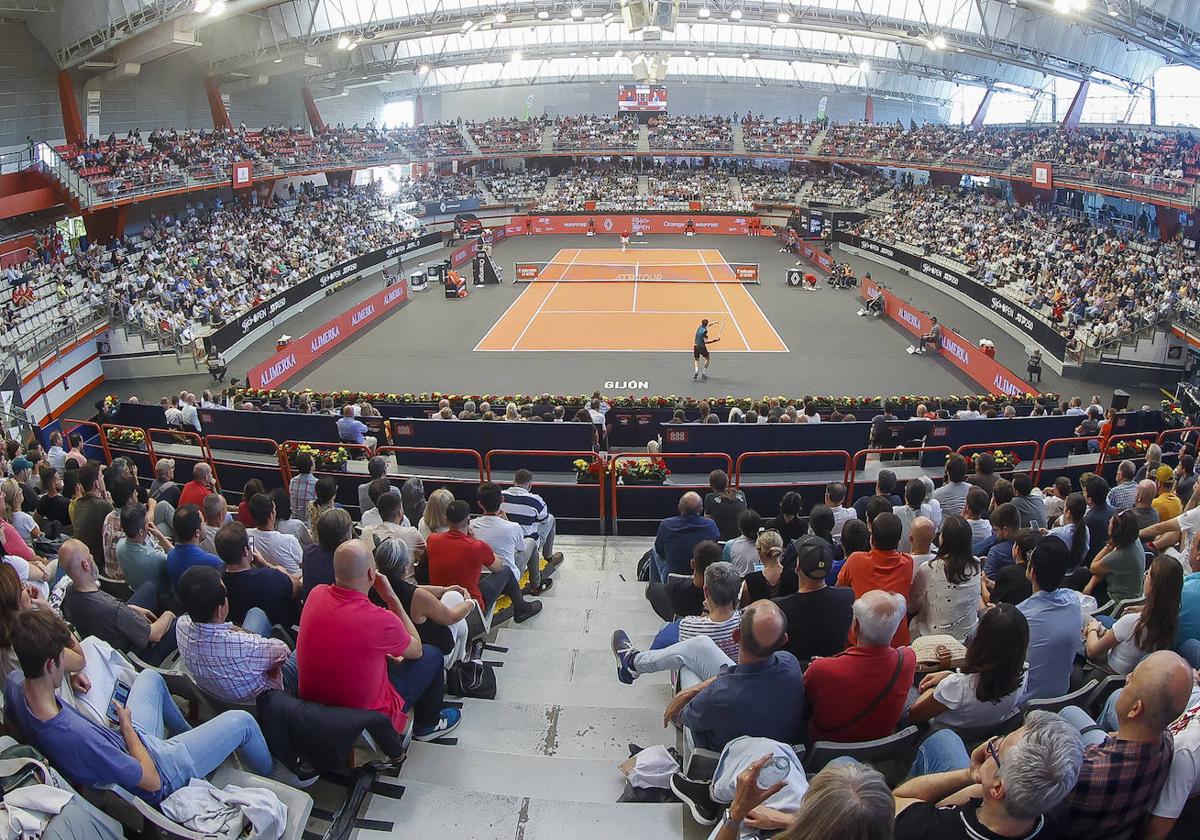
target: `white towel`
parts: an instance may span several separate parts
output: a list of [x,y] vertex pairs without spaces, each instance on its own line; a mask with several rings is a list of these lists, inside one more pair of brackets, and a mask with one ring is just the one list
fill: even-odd
[[162,801],[160,808],[165,815],[184,826],[195,831],[232,840],[241,836],[246,822],[251,824],[250,840],[278,840],[284,832],[287,821],[287,808],[275,793],[267,789],[230,785],[218,790],[205,779],[193,778],[187,787],[179,789]]
[[5,840],[30,840],[41,836],[51,818],[62,810],[74,795],[73,791],[60,789],[47,784],[34,784],[20,787],[6,794],[3,802],[0,806],[6,814],[3,825]]

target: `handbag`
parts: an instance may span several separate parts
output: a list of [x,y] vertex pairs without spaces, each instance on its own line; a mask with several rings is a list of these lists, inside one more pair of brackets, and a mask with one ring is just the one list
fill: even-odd
[[497,682],[493,667],[485,662],[467,660],[455,663],[448,669],[446,676],[446,693],[452,696],[494,700],[497,692]]

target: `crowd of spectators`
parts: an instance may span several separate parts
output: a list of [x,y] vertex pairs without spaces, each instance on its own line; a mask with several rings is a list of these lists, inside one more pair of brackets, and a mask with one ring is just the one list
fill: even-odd
[[762,152],[782,154],[802,154],[807,152],[816,137],[824,126],[823,122],[813,121],[774,119],[767,120],[760,117],[752,119],[742,119],[743,139],[745,149],[749,152]]
[[[218,492],[209,463],[198,462],[185,483],[171,458],[158,459],[152,483],[128,459],[116,458],[107,466],[88,458],[82,437],[53,432],[48,447],[12,441],[0,451],[0,645],[6,730],[37,750],[70,784],[89,791],[114,785],[173,816],[191,796],[181,790],[211,774],[236,753],[244,769],[285,785],[308,786],[323,772],[344,772],[362,730],[372,733],[371,747],[391,761],[403,759],[407,738],[429,742],[453,733],[465,712],[447,699],[447,676],[464,663],[481,661],[484,639],[495,621],[523,622],[539,613],[563,554],[555,550],[556,522],[528,470],[518,470],[507,490],[489,481],[475,489],[476,513],[443,488],[427,495],[419,478],[392,485],[382,457],[371,460],[354,510],[331,504],[317,511],[331,478],[315,479],[311,456],[300,454],[290,484],[267,492],[256,478],[248,482],[236,509]],[[118,823],[88,802],[77,800],[95,829],[45,836],[119,838]],[[181,679],[193,683],[207,702],[186,721],[173,696]],[[258,808],[270,808],[274,795],[259,793]],[[43,825],[63,806],[61,802],[40,818]],[[126,696],[113,687],[113,679],[126,681]],[[260,819],[264,836],[281,836]]]
[[650,210],[688,211],[695,202],[705,211],[748,212],[752,209],[751,203],[743,198],[739,198],[735,190],[736,177],[721,170],[712,168],[668,167],[655,167],[648,176],[648,195],[643,198],[644,208]]
[[764,169],[742,169],[737,176],[739,181],[743,198],[751,202],[776,202],[794,204],[798,194],[805,181],[805,174],[788,170]]
[[498,169],[480,173],[480,178],[488,192],[498,201],[502,203],[537,200],[544,196],[549,176],[545,170],[524,168],[526,169]]
[[588,115],[557,117],[554,121],[556,128],[555,149],[561,151],[571,151],[589,149],[609,149],[632,150],[636,148],[639,135],[639,127],[635,116],[627,115],[617,117]]
[[[744,823],[770,836],[815,838],[845,834],[847,814],[862,807],[851,780],[869,780],[880,798],[875,829],[851,835],[885,838],[970,837],[1167,837],[1200,787],[1200,675],[1200,499],[1190,441],[1172,468],[1153,452],[1141,472],[1132,461],[1119,464],[1115,486],[1092,472],[1039,490],[1026,470],[999,474],[989,452],[973,461],[949,455],[939,484],[925,477],[902,481],[881,462],[874,488],[855,501],[837,481],[806,512],[799,493],[785,493],[773,518],[755,511],[720,469],[710,474],[710,493],[685,492],[674,515],[662,520],[646,563],[651,578],[646,597],[664,625],[646,647],[618,628],[611,636],[617,679],[626,685],[657,671],[677,672],[677,690],[663,718],[687,730],[687,745],[721,754],[715,763],[694,759],[668,783],[702,825],[722,824],[711,836],[736,840]],[[817,742],[837,754],[871,743],[869,762],[889,775],[892,791],[875,769],[841,757],[815,775],[790,746]],[[1105,416],[1101,405],[1085,408],[1072,401],[1068,410],[1086,421]],[[827,784],[836,790],[818,817],[812,797]],[[1175,489],[1187,481],[1186,501]]]
[[648,120],[649,142],[651,147],[657,149],[732,150],[733,134],[732,122],[729,118],[720,116],[654,115]]
[[815,202],[838,204],[848,207],[860,207],[893,188],[893,182],[875,173],[861,174],[850,172],[817,176],[811,181],[806,194],[806,199]]
[[863,235],[892,243],[904,243],[964,265],[978,279],[1025,303],[1088,346],[1097,346],[1179,311],[1194,311],[1200,294],[1200,268],[1179,242],[1153,243],[1139,234],[1131,238],[1076,217],[1007,204],[975,192],[920,189],[898,193],[892,212],[864,221],[858,229]]
[[583,209],[589,202],[594,202],[594,209],[603,212],[636,211],[646,199],[638,196],[638,174],[633,168],[615,163],[585,162],[558,174],[554,192],[535,204],[536,211],[562,211]]
[[482,197],[482,191],[474,176],[466,172],[442,175],[434,174],[428,177],[405,182],[396,196],[402,200],[410,200],[425,203],[449,201]]
[[485,153],[538,152],[541,147],[543,130],[550,123],[544,116],[524,119],[512,118],[494,118],[483,121],[466,123],[466,129],[480,150]]

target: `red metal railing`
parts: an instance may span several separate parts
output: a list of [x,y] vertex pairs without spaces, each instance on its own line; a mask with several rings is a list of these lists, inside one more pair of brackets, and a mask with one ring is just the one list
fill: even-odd
[[69,434],[78,433],[84,438],[85,447],[87,444],[89,435],[96,439],[94,445],[99,446],[104,454],[105,463],[111,463],[112,457],[106,439],[99,425],[91,421],[85,421],[63,418],[60,422],[61,431],[65,444],[69,442]]
[[[1189,426],[1180,428],[1165,430],[1158,435],[1157,442],[1160,446],[1165,446],[1168,442],[1179,441],[1181,442],[1184,435],[1190,433],[1200,436],[1200,426]],[[1164,461],[1176,459],[1179,453],[1173,451],[1171,452],[1164,452]]]
[[[828,450],[788,451],[777,450],[769,451],[743,452],[736,460],[732,480],[735,486],[741,486],[745,462],[765,458],[810,459],[820,457],[840,457],[842,461],[842,481],[848,480],[852,458],[849,452],[844,450]],[[824,480],[806,481],[802,479],[783,481],[753,481],[753,487],[791,486],[809,484],[821,484],[828,483]],[[771,473],[757,473],[755,474],[769,476]],[[822,470],[818,472],[828,473],[832,470]]]
[[[1052,438],[1043,443],[1036,473],[1033,478],[1035,486],[1039,486],[1049,453],[1053,446],[1066,444],[1083,443],[1093,440],[1100,441],[1099,436],[1074,436],[1076,437]],[[1068,458],[1072,455],[1069,451],[1066,455],[1054,457]],[[1096,452],[1097,463],[1101,456]],[[1074,467],[1083,465],[1070,465]]]
[[[524,456],[528,458],[539,458],[550,457],[583,459],[589,462],[596,457],[596,453],[589,451],[514,450],[490,450],[483,458],[485,480],[494,481],[492,462],[493,456]],[[588,488],[595,486],[598,498],[598,514],[601,534],[605,534],[605,498],[604,475],[595,485],[587,483],[556,481],[537,480],[536,484],[564,487],[572,486]]]
[[852,504],[855,497],[854,493],[860,468],[860,462],[864,467],[868,456],[873,454],[882,455],[898,455],[909,461],[915,455],[919,463],[924,453],[942,453],[948,456],[954,452],[950,447],[942,445],[936,446],[885,448],[871,448],[858,451],[852,459],[847,480],[847,501]]
[[[243,468],[255,466],[255,462],[216,456],[216,451],[229,452],[246,452],[246,454],[257,454],[275,459],[275,468],[279,471],[283,486],[287,485],[280,459],[279,445],[273,440],[263,438],[240,436],[211,434],[206,437],[207,459],[213,471],[213,477],[219,490],[220,488],[219,469],[221,465]],[[222,445],[233,442],[261,446],[263,451],[255,452],[237,448],[225,449]],[[265,469],[271,469],[267,464],[258,464]]]
[[[727,474],[733,474],[734,461],[727,453],[713,453],[658,453],[651,455],[640,453],[621,453],[611,458],[607,463],[608,469],[606,475],[602,476],[602,482],[607,479],[611,484],[611,506],[614,535],[618,534],[618,499],[619,491],[628,491],[644,489],[648,486],[653,487],[658,485],[624,485],[617,482],[614,477],[619,461],[631,461],[649,458],[660,459],[666,462],[673,460],[682,461],[693,460],[722,461]],[[707,482],[692,484],[673,484],[669,485],[683,491],[692,490],[708,486]]]
[[[365,445],[341,442],[337,443],[287,440],[280,444],[278,454],[283,482],[285,487],[289,484],[292,477],[290,461],[288,454],[291,450],[303,445],[320,451],[335,452],[339,449],[346,449],[348,454],[355,452],[361,453],[364,461],[372,456],[372,450]],[[345,470],[332,471],[314,468],[313,475],[329,475],[336,478],[348,474]]]
[[[476,450],[470,449],[398,446],[381,446],[376,454],[385,457],[389,454],[418,453],[462,456],[469,460],[474,462],[478,472],[478,480],[481,484],[485,479],[485,468],[483,458]],[[437,468],[432,466],[429,471],[435,472]],[[401,459],[397,456],[397,463],[401,464]],[[404,473],[398,473],[394,475],[404,475]]]
[[1152,432],[1144,432],[1140,433],[1124,433],[1110,436],[1107,441],[1103,441],[1100,450],[1100,457],[1095,470],[1099,475],[1108,463],[1128,460],[1138,463],[1145,460],[1145,453],[1125,455],[1109,454],[1109,449],[1124,441],[1146,441],[1150,444],[1157,443],[1161,436]]
[[[1036,441],[1031,440],[1015,441],[992,443],[964,444],[955,451],[970,462],[973,455],[978,453],[987,452],[994,453],[1000,451],[1005,453],[1012,452],[1022,459],[1021,463],[1016,465],[1017,469],[1011,471],[1026,471],[1033,477],[1037,468],[1041,453],[1041,446]],[[1031,450],[1027,457],[1020,451],[1027,448]],[[1011,470],[999,469],[998,472],[1008,472]],[[1020,468],[1024,464],[1028,465],[1024,469]]]

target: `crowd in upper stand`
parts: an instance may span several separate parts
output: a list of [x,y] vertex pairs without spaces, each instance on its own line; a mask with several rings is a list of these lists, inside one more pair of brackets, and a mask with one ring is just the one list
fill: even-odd
[[719,116],[663,116],[653,115],[648,121],[650,144],[651,148],[673,149],[731,150],[733,143],[732,121],[728,118]]
[[639,133],[638,123],[634,116],[604,117],[582,115],[557,117],[554,121],[556,128],[555,151],[570,151],[584,149],[613,149],[632,150],[636,149]]
[[59,254],[46,262],[33,262],[16,269],[36,296],[61,301],[86,299],[91,306],[108,306],[124,320],[158,335],[160,331],[189,343],[202,325],[220,325],[261,301],[326,267],[409,237],[410,233],[375,187],[341,190],[302,188],[293,200],[271,208],[217,202],[210,208],[189,205],[180,216],[152,216],[141,232],[123,237],[108,247]]
[[532,201],[540,198],[544,195],[549,175],[546,171],[537,169],[497,169],[480,173],[480,178],[489,193],[499,202],[509,202]]
[[796,121],[777,118],[768,120],[761,117],[741,120],[745,150],[785,154],[806,153],[823,126],[823,122],[800,120]]
[[1073,216],[1052,214],[995,201],[979,193],[926,188],[898,192],[893,211],[864,221],[858,228],[863,235],[889,242],[906,243],[961,263],[982,281],[1027,304],[1091,347],[1101,344],[1176,312],[1195,313],[1200,295],[1200,271],[1192,255],[1178,241],[1159,243],[1140,234],[1130,237]]
[[[1173,468],[1154,446],[1143,463],[1119,462],[1113,484],[1092,472],[1037,488],[1029,471],[1000,468],[991,454],[949,456],[936,482],[919,471],[904,480],[882,460],[871,492],[853,500],[842,482],[828,483],[822,499],[807,508],[800,492],[785,493],[776,511],[755,511],[720,469],[709,475],[709,493],[686,492],[675,514],[662,519],[647,558],[650,605],[665,623],[646,647],[618,628],[611,637],[618,681],[626,685],[654,672],[675,671],[678,689],[663,716],[685,730],[688,749],[720,753],[714,762],[697,753],[668,784],[718,840],[736,840],[753,827],[756,837],[987,838],[1163,838],[1195,832],[1195,818],[1179,821],[1200,784],[1200,542],[1200,499],[1194,434],[1182,442]],[[1098,401],[1085,408],[1073,400],[1069,412],[1094,425],[1106,415]],[[872,808],[863,801],[862,784],[872,789]]]
[[860,207],[893,188],[893,182],[871,171],[864,174],[850,172],[836,173],[815,178],[812,182],[805,196],[807,200],[837,204],[849,207]]
[[526,119],[508,118],[494,118],[483,121],[466,123],[466,130],[483,153],[498,154],[522,151],[534,153],[540,150],[542,134],[549,121],[544,116]]

